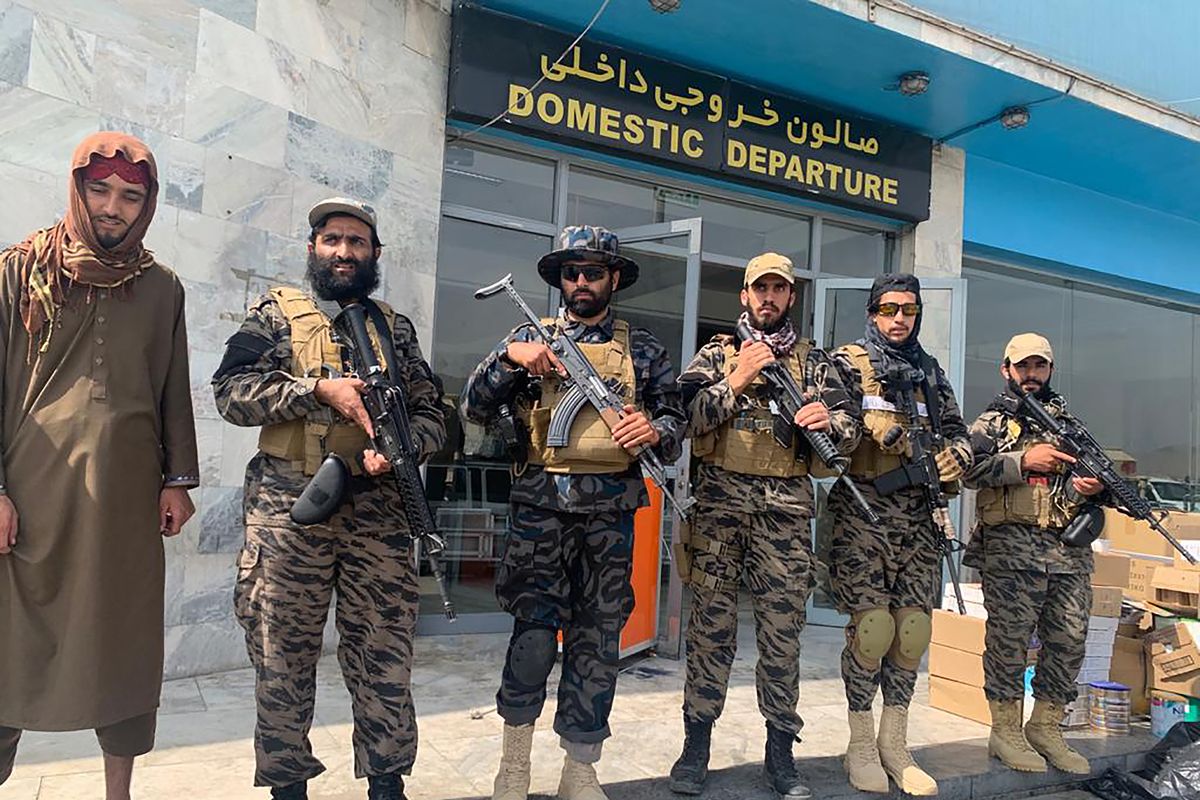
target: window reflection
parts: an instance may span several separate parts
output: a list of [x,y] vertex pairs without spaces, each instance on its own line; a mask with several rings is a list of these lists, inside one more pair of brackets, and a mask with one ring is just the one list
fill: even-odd
[[552,220],[555,162],[517,154],[502,153],[474,146],[447,144],[443,172],[443,202],[471,207],[523,218],[548,222]]
[[821,238],[821,272],[852,277],[874,277],[885,272],[887,241],[883,232],[856,229],[827,222],[822,225]]

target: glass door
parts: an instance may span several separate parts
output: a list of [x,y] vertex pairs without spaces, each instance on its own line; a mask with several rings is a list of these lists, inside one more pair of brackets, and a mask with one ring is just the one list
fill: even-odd
[[[961,404],[965,355],[966,280],[956,278],[922,278],[921,285],[924,308],[920,336],[921,344],[943,367]],[[818,279],[813,282],[815,290],[813,330],[817,346],[829,351],[864,336],[865,311],[872,279]],[[816,481],[816,514],[812,523],[813,550],[822,562],[827,563],[833,523],[827,510],[828,493],[833,484],[832,478]],[[845,625],[846,617],[838,613],[824,586],[819,586],[809,601],[808,617],[810,624]],[[960,540],[966,541],[961,504],[957,498],[951,501],[951,516]],[[943,564],[943,583],[948,578]]]
[[[701,257],[701,219],[690,218],[617,230],[621,252],[638,262],[641,271],[637,283],[625,292],[618,289],[614,306],[619,317],[652,332],[667,348],[676,373],[692,359],[696,344]],[[636,607],[622,634],[621,653],[622,657],[655,645],[662,656],[678,657],[681,638],[682,584],[668,558],[679,522],[672,513],[663,513],[662,500],[652,488],[652,507],[640,510],[635,521],[635,546],[633,576]],[[685,443],[682,457],[668,471],[674,479],[672,489],[681,500],[687,494],[690,444]],[[664,566],[667,577],[665,617],[661,600]]]

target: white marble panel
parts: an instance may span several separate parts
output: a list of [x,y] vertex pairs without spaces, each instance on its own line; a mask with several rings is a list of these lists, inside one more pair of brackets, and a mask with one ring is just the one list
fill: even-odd
[[383,292],[384,299],[398,311],[408,317],[413,323],[423,355],[428,359],[431,350],[434,298],[436,280],[434,276],[387,264],[384,268],[387,275],[386,285]]
[[26,83],[30,60],[34,14],[28,9],[9,2],[0,3],[0,80],[20,85]]
[[[189,362],[194,415],[198,422],[202,420],[217,422],[223,425],[216,409],[211,386],[211,378],[218,367],[223,356],[223,351],[209,351],[191,347],[189,354]],[[202,486],[215,486],[219,480],[219,460],[214,470],[210,475],[202,468]],[[197,305],[192,305],[187,309],[188,319],[196,315],[209,313],[209,309],[203,308]],[[220,453],[221,440],[219,431],[210,444],[215,452]],[[205,444],[201,441],[201,458],[205,458]]]
[[[307,220],[308,213],[312,206],[327,198],[345,193],[337,188],[323,183],[304,180],[298,178],[294,184],[291,236],[307,242],[311,229]],[[295,275],[295,280],[302,280],[306,261],[302,260],[294,264],[285,265],[287,275]]]
[[234,620],[233,605],[233,588],[236,576],[235,556],[232,551],[214,554],[194,555],[186,560],[184,575],[184,593],[181,614],[181,624],[223,623]]
[[189,0],[194,4],[250,29],[254,29],[257,12],[257,0]]
[[205,189],[202,210],[206,215],[250,225],[279,234],[288,234],[291,223],[293,177],[288,172],[260,165],[217,149],[208,149],[205,163]]
[[293,50],[341,71],[352,73],[364,33],[364,21],[366,14],[366,0],[259,0],[256,27],[258,33]]
[[400,48],[391,64],[388,79],[365,83],[371,114],[366,136],[370,141],[410,159],[441,168],[444,140],[447,79],[446,68],[405,48]]
[[181,620],[181,612],[184,595],[184,570],[187,559],[193,554],[185,551],[175,543],[183,537],[181,536],[165,540],[165,569],[164,624],[168,626],[180,624]]
[[182,134],[186,91],[186,70],[178,66],[158,64],[150,54],[132,49],[121,42],[100,38],[96,46],[95,71],[96,80],[95,104],[103,113],[122,118],[136,120],[144,126],[177,136]]
[[243,544],[242,503],[243,489],[239,487],[213,487],[204,489],[202,495],[204,506],[201,512],[203,518],[198,547],[199,553],[235,553]]
[[448,63],[450,47],[450,15],[440,9],[422,0],[406,0],[406,26],[404,43],[409,48],[441,64]]
[[[222,446],[224,421],[217,417],[196,418],[195,424],[200,463],[200,485],[202,489],[215,488],[219,485],[221,466]],[[206,395],[210,398],[209,405],[213,405],[211,388],[206,385]],[[194,374],[196,365],[195,350],[190,361]],[[198,503],[204,498],[195,497],[194,501]],[[194,385],[200,382],[193,376]],[[193,397],[197,392],[193,388]]]
[[64,203],[71,157],[75,148],[81,140],[97,130],[99,118],[95,112],[42,93],[6,84],[0,84],[0,161],[12,163],[62,177],[59,191],[63,194]]
[[151,54],[157,62],[190,68],[194,66],[196,57],[197,20],[198,8],[187,0],[121,0],[117,2],[83,2],[79,0],[37,0],[32,4],[40,16],[56,18],[74,27],[108,39],[119,40],[136,49]]
[[223,430],[222,469],[220,480],[221,486],[240,486],[244,484],[246,465],[257,452],[258,429],[226,425]]
[[168,679],[228,669],[237,669],[246,666],[247,661],[243,631],[231,617],[225,622],[170,626],[165,630],[165,657],[164,678]]
[[329,187],[331,194],[343,194],[373,203],[385,192],[391,177],[393,153],[348,136],[308,118],[293,113],[289,115],[288,146],[286,156],[287,167],[297,177]]
[[11,244],[22,241],[35,230],[50,226],[65,214],[66,182],[64,178],[0,160],[0,182],[7,196],[20,197],[22,202],[8,204],[4,214],[0,215],[0,242]]
[[96,43],[96,34],[77,28],[45,14],[38,14],[34,21],[28,79],[28,87],[82,105],[92,105],[95,86],[94,66]]
[[306,109],[308,75],[310,68],[310,58],[292,52],[288,48],[209,11],[201,10],[200,15],[196,68],[197,74],[219,81],[266,101],[285,108],[302,112]]
[[202,203],[204,183],[204,148],[180,137],[172,136],[138,121],[110,115],[101,115],[100,128],[106,130],[121,131],[137,137],[151,149],[158,167],[159,181],[159,205],[168,204],[183,209],[198,211]]
[[157,203],[154,218],[143,241],[146,248],[152,252],[156,260],[161,264],[173,270],[176,259],[176,245],[175,241],[178,218],[178,209],[160,202]]
[[[303,284],[308,254],[307,250],[308,244],[307,238],[302,238],[269,234],[267,245],[267,273],[274,276],[277,282],[282,284],[298,286]],[[306,203],[305,210],[309,207]]]
[[271,167],[283,168],[287,136],[287,111],[283,108],[231,88],[215,80],[199,75],[191,74],[188,81],[184,122],[184,137],[205,146],[217,148],[239,157]]
[[308,116],[317,121],[335,128],[351,135],[362,136],[369,131],[372,115],[367,89],[358,81],[338,70],[314,61],[310,75],[308,93]]
[[397,45],[404,41],[406,22],[406,3],[402,0],[366,0],[364,34],[353,74],[365,84],[394,82],[396,57],[403,48]]
[[[220,311],[237,311],[239,316],[244,309],[241,290],[244,284],[246,272],[259,270],[265,258],[266,232],[248,226],[223,220],[207,215],[180,210],[177,241],[178,260],[175,268],[179,275],[187,280],[223,285],[234,304],[231,308],[222,307]],[[197,304],[201,298],[189,299],[189,307],[206,309],[206,316],[214,316],[216,309],[207,303],[214,298],[205,297],[202,304]],[[212,350],[224,350],[222,345]]]
[[[230,284],[220,285],[213,283],[192,281],[182,278],[190,302],[206,309],[206,313],[188,318],[189,344],[193,347],[209,351],[223,350],[225,342],[238,328],[244,317],[242,310],[242,293],[238,287]],[[261,245],[265,250],[265,240]]]

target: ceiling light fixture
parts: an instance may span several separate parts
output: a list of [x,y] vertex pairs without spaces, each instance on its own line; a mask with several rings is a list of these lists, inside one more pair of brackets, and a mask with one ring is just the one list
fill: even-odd
[[900,76],[897,87],[901,94],[908,96],[916,96],[925,93],[930,83],[930,78],[927,73],[920,71],[911,71]]
[[682,0],[649,0],[651,7],[656,11],[663,14],[672,13],[678,10],[681,4]]
[[1014,106],[1004,110],[1000,116],[1000,121],[1003,127],[1008,130],[1014,130],[1024,127],[1028,124],[1030,117],[1030,113],[1027,107],[1023,106]]

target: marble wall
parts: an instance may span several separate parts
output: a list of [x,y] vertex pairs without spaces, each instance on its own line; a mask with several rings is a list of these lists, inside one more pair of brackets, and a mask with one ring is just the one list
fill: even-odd
[[208,383],[248,301],[270,284],[300,282],[304,268],[307,209],[321,197],[344,193],[371,202],[379,212],[386,299],[413,320],[427,354],[431,334],[451,0],[18,0],[0,0],[0,181],[9,200],[0,219],[0,243],[18,242],[32,229],[50,224],[64,212],[69,158],[79,139],[100,128],[134,132],[153,148],[160,167],[160,206],[147,240],[162,262],[176,270],[187,287],[192,382],[201,455],[202,488],[193,493],[199,512],[181,536],[168,542],[167,676],[174,677],[245,665],[244,643],[232,615],[233,560],[241,542],[240,504],[243,467],[254,450],[255,431],[227,426],[216,413]]

